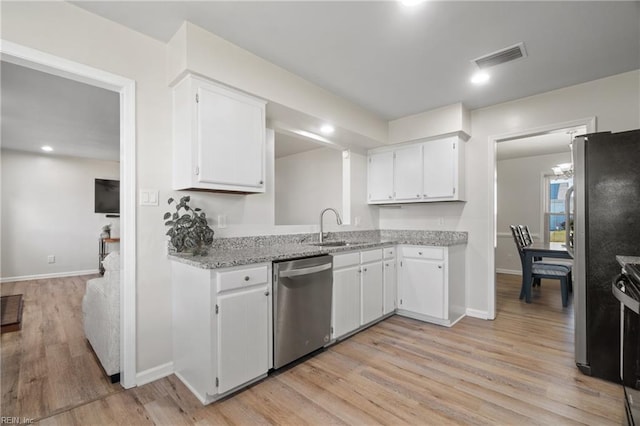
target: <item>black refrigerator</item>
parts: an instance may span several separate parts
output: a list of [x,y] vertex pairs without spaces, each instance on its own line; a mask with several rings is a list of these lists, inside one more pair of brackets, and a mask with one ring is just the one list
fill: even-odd
[[[575,137],[572,146],[574,173],[573,200],[567,195],[567,211],[571,211],[573,222],[573,236],[569,246],[574,258],[574,270],[575,357],[577,366],[585,374],[616,382],[620,382],[620,302],[612,295],[611,280],[620,273],[621,267],[616,260],[616,255],[640,256],[640,129],[618,133],[604,132]],[[626,334],[626,339],[636,340],[628,343],[637,346],[638,333],[637,326],[635,332]]]

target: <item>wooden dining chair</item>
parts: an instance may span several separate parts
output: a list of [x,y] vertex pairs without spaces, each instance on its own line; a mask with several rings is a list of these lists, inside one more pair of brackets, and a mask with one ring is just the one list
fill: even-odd
[[[531,277],[535,286],[535,282],[539,285],[541,279],[560,279],[562,304],[565,308],[568,304],[568,297],[572,279],[571,272],[571,266],[562,264],[548,263],[534,260],[531,268],[532,272]],[[520,257],[522,269],[524,272],[524,261],[525,263],[524,249],[527,245],[519,225],[509,225]],[[525,277],[523,275],[522,286],[524,286]]]

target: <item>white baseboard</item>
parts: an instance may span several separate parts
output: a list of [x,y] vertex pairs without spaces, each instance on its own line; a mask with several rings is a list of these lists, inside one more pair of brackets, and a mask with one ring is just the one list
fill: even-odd
[[146,384],[173,374],[174,371],[173,362],[169,362],[158,366],[136,373],[136,382],[137,386],[141,386]]
[[496,272],[498,273],[514,275],[522,275],[522,272],[519,270],[513,270],[500,268],[496,268]]
[[62,272],[46,274],[29,275],[12,277],[6,277],[0,278],[0,283],[24,281],[45,279],[76,276],[89,275],[100,273],[96,268],[91,270],[74,271],[66,272]]
[[486,320],[493,319],[489,317],[488,312],[474,309],[467,308],[466,310],[466,314],[467,316]]

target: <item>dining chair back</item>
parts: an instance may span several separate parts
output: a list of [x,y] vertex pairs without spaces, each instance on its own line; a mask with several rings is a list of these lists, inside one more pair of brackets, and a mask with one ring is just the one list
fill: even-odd
[[[561,287],[561,295],[563,308],[568,305],[568,296],[571,286],[571,282],[572,278],[570,265],[551,263],[547,263],[540,261],[535,258],[532,264],[531,271],[531,277],[533,281],[533,286],[540,286],[540,279],[559,279]],[[526,244],[521,225],[509,225],[520,257],[522,271],[525,271],[525,260],[524,249],[532,243]],[[523,276],[522,286],[524,291],[525,276]]]
[[533,240],[532,235],[527,225],[518,225],[519,228],[525,244],[527,246],[533,244]]

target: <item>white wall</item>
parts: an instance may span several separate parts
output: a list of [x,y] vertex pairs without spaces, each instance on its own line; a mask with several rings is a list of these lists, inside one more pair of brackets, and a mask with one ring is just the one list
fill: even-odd
[[[65,2],[2,2],[2,39],[136,80],[137,193],[140,188],[158,189],[160,198],[160,206],[139,206],[137,210],[137,260],[137,372],[166,364],[172,360],[170,262],[167,258],[166,231],[162,217],[167,208],[166,199],[187,194],[192,195],[192,204],[205,210],[215,226],[218,214],[227,216],[227,228],[215,228],[216,237],[299,232],[317,232],[318,225],[274,227],[273,189],[263,194],[246,196],[197,192],[171,191],[171,94],[167,79],[167,45]],[[210,38],[196,28],[194,32],[207,42],[213,40],[222,50],[202,50],[199,68],[208,72],[212,70],[235,80],[224,82],[243,84],[242,88],[271,89],[266,74],[277,77],[279,90],[288,94],[284,97],[323,118],[331,119],[337,110],[342,112],[338,123],[353,121],[360,132],[377,139],[386,137],[386,123],[361,108],[274,66],[214,36]],[[374,213],[364,215],[370,208],[358,201],[363,221],[370,229],[378,223]],[[267,188],[273,188],[273,161],[267,161]],[[357,156],[359,165],[365,164],[362,156]],[[257,67],[245,67],[248,60]],[[299,88],[298,95],[294,96],[295,91],[286,88]],[[272,140],[268,149],[273,150]]]
[[495,261],[497,270],[520,271],[521,263],[508,225],[515,224],[522,224],[527,225],[532,233],[540,236],[537,240],[541,240],[543,231],[541,228],[543,203],[543,176],[551,174],[551,167],[561,163],[571,162],[571,154],[565,153],[544,155],[502,160],[497,162],[497,229],[498,235]]
[[[327,207],[333,207],[342,214],[342,183],[343,178],[342,171],[343,162],[342,151],[330,148],[321,148],[282,157],[275,160],[275,225],[294,225],[317,224],[320,211]],[[327,223],[334,221],[327,219]]]
[[494,147],[490,138],[500,135],[529,130],[556,123],[561,123],[593,116],[597,117],[597,131],[620,131],[640,128],[640,71],[633,71],[477,110],[471,112],[472,137],[466,144],[466,203],[432,204],[404,208],[400,210],[380,209],[380,228],[405,227],[420,229],[430,229],[438,223],[438,218],[444,218],[445,228],[470,232],[467,247],[467,298],[469,312],[480,317],[487,315],[495,294],[490,292],[490,281],[494,280],[495,265],[494,260],[494,194],[495,178]]
[[[119,162],[42,155],[2,149],[1,159],[2,231],[2,281],[10,281],[17,278],[43,275],[88,272],[96,272],[98,268],[98,240],[102,226],[110,223],[117,225],[120,219],[106,218],[104,214],[94,214],[94,178],[119,179]],[[55,263],[49,265],[47,255],[55,255]]]

